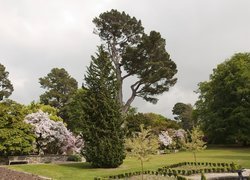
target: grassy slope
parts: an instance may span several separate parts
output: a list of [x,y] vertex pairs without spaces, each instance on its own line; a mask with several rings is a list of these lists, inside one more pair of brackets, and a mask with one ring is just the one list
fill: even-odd
[[[132,171],[136,171],[140,169],[140,163],[134,158],[130,158],[128,157],[120,167],[115,169],[99,169],[91,168],[88,163],[64,164],[51,164],[29,165],[21,165],[9,166],[9,168],[21,171],[24,171],[44,176],[51,177],[54,179],[61,179],[65,180],[69,179],[73,180],[84,179],[90,180],[97,176],[103,176],[122,173]],[[245,168],[250,168],[250,148],[242,149],[239,148],[235,149],[228,149],[212,149],[206,150],[197,154],[197,161],[218,162],[234,162],[241,165]],[[181,152],[173,154],[159,155],[152,156],[149,162],[145,162],[145,169],[150,169],[155,170],[159,167],[170,164],[186,161],[194,161],[192,153],[188,152]]]

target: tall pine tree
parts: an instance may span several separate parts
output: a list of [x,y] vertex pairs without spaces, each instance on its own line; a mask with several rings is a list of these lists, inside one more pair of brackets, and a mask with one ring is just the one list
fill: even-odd
[[92,57],[92,61],[90,65],[87,70],[87,74],[85,77],[85,87],[87,91],[85,95],[85,106],[83,107],[84,115],[85,116],[82,122],[83,129],[82,134],[85,141],[84,153],[86,160],[90,162],[95,167],[99,167],[112,168],[117,167],[122,164],[124,157],[125,159],[124,142],[124,131],[122,127],[123,121],[121,114],[121,107],[117,99],[117,83],[113,69],[107,53],[100,46],[99,51],[96,57]]

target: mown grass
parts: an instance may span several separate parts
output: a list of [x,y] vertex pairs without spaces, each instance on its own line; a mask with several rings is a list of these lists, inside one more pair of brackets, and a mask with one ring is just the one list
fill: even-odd
[[[136,158],[132,157],[127,157],[124,162],[119,168],[113,169],[92,168],[89,163],[60,164],[50,164],[28,165],[19,165],[7,166],[8,168],[32,173],[35,174],[48,177],[59,180],[90,180],[97,176],[105,176],[140,170],[140,162]],[[208,149],[204,151],[197,154],[197,161],[202,162],[224,162],[229,163],[234,162],[240,165],[245,168],[250,168],[250,148],[214,148],[212,149]],[[145,170],[155,170],[160,167],[180,162],[189,161],[194,161],[192,153],[188,152],[178,152],[178,153],[159,155],[155,155],[151,157],[150,161],[145,162]]]

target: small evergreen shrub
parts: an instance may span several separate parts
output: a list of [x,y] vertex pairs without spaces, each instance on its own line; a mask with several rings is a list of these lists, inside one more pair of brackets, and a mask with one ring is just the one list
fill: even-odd
[[70,155],[67,159],[67,161],[71,161],[80,162],[82,161],[82,157],[80,155],[76,154],[74,155]]
[[206,178],[204,174],[205,173],[201,173],[201,180],[206,180]]

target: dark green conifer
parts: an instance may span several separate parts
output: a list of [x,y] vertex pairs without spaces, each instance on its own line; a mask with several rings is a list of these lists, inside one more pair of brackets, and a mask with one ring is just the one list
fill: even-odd
[[83,129],[82,134],[85,141],[84,154],[87,160],[95,167],[99,167],[112,168],[117,167],[122,164],[124,157],[125,159],[124,146],[124,132],[122,128],[123,120],[121,114],[121,107],[117,99],[117,83],[113,69],[110,61],[107,54],[101,46],[99,52],[96,57],[92,57],[92,61],[90,65],[87,70],[87,74],[85,77],[85,87],[87,90],[85,98],[85,106],[83,107],[84,115],[85,116],[82,122]]

